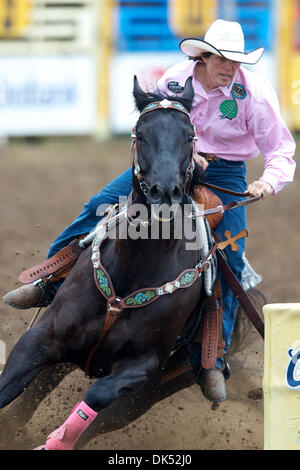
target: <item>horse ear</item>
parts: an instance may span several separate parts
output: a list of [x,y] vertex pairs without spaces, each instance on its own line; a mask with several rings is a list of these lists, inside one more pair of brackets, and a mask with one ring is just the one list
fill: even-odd
[[140,111],[144,108],[147,103],[145,105],[145,103],[147,100],[147,93],[144,92],[140,86],[139,83],[138,79],[136,75],[134,75],[134,81],[133,94],[135,101],[137,109]]
[[186,81],[184,91],[181,97],[180,96],[180,101],[186,108],[190,113],[190,111],[192,106],[192,102],[194,97],[194,91],[192,83],[192,77],[189,77]]

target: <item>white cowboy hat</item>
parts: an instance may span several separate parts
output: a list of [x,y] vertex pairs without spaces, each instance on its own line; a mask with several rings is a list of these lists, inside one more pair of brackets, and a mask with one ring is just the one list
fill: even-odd
[[211,25],[207,31],[203,40],[196,38],[187,38],[182,40],[179,46],[181,50],[191,58],[195,58],[201,55],[201,53],[208,52],[221,56],[233,61],[249,64],[254,64],[258,62],[262,55],[265,47],[261,47],[248,53],[244,51],[244,36],[240,23],[228,21],[220,19],[216,19]]

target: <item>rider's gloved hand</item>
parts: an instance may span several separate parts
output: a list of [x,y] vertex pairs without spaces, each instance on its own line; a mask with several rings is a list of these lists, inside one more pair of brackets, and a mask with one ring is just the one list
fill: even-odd
[[249,184],[246,192],[249,192],[249,195],[254,197],[258,196],[263,195],[263,198],[271,194],[273,194],[273,187],[268,183],[261,180],[262,181],[254,181],[253,183]]
[[194,159],[200,166],[203,170],[204,171],[207,167],[209,164],[205,158],[197,153],[194,153]]

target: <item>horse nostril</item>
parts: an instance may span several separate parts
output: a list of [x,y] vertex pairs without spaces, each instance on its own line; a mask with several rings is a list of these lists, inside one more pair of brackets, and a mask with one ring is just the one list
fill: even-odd
[[159,189],[157,185],[156,184],[152,186],[151,185],[148,196],[149,201],[153,204],[160,204],[162,200],[162,193]]
[[168,205],[179,204],[182,200],[183,195],[182,190],[177,186],[175,184],[171,190],[169,186],[164,190],[160,188],[159,184],[155,184],[150,187],[148,195],[148,201],[152,204],[162,204],[164,203]]
[[182,190],[177,186],[176,186],[170,191],[170,195],[171,203],[174,204],[178,204],[181,202],[183,195]]

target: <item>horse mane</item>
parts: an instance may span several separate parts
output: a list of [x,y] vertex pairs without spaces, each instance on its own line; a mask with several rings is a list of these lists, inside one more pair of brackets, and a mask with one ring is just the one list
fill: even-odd
[[135,102],[137,110],[140,112],[144,109],[144,107],[153,102],[159,102],[165,99],[178,102],[184,105],[186,100],[176,96],[172,96],[165,92],[159,91],[161,90],[155,89],[157,90],[148,90],[137,96],[135,96]]

